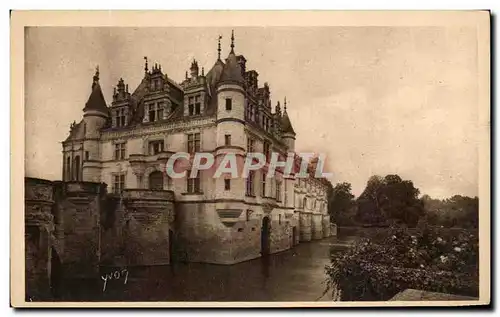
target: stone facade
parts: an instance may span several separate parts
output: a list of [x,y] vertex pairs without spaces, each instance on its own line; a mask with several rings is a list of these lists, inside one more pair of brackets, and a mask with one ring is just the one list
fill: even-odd
[[[83,120],[72,124],[68,138],[62,143],[63,161],[63,181],[55,182],[26,179],[27,259],[40,263],[50,263],[51,253],[55,249],[66,271],[73,276],[84,276],[94,273],[100,265],[161,265],[179,261],[232,264],[287,250],[300,242],[324,238],[332,233],[326,204],[327,180],[313,177],[298,178],[293,174],[285,177],[280,169],[274,177],[267,177],[268,163],[249,178],[230,178],[225,174],[218,178],[213,177],[213,170],[201,171],[196,179],[170,178],[165,172],[166,161],[177,152],[204,152],[214,154],[217,167],[226,153],[233,153],[240,159],[250,152],[264,153],[268,159],[273,151],[284,157],[295,151],[295,134],[288,116],[285,99],[283,113],[279,101],[272,111],[269,84],[259,87],[256,70],[247,70],[245,57],[234,54],[234,41],[224,62],[219,58],[206,75],[194,60],[184,82],[176,83],[156,64],[150,69],[146,59],[144,78],[131,94],[122,78],[114,89],[112,105],[106,105],[99,82],[99,69],[95,74],[89,99],[83,110]],[[51,275],[34,262],[28,278],[42,284]],[[190,170],[190,161],[183,168]]]

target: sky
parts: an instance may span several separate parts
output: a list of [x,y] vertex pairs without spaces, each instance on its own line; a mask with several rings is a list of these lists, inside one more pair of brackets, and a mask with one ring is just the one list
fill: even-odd
[[[333,174],[332,183],[349,182],[356,197],[362,192],[369,177],[375,175],[399,174],[403,179],[412,180],[421,193],[442,199],[456,194],[478,196],[478,100],[477,45],[476,28],[453,26],[443,27],[235,27],[235,52],[247,58],[247,70],[254,69],[259,73],[259,86],[269,82],[273,104],[286,98],[288,113],[297,134],[296,151],[326,154],[326,169]],[[100,81],[107,104],[111,103],[113,89],[121,76],[132,92],[144,76],[144,55],[153,63],[160,63],[164,72],[175,81],[181,82],[194,57],[208,72],[217,59],[217,35],[222,35],[222,57],[228,56],[231,28],[148,28],[32,27],[25,30],[25,80],[26,176],[55,180],[61,179],[62,164],[61,143],[68,135],[70,123],[81,120],[83,107],[89,95],[96,64],[100,69]]]

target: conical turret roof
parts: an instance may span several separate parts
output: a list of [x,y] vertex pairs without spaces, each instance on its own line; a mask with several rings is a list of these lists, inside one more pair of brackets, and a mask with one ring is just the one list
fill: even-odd
[[108,108],[105,101],[101,88],[99,84],[99,70],[97,69],[95,74],[93,78],[92,89],[91,93],[84,107],[83,111],[88,111],[92,110],[101,112],[104,114],[108,115]]
[[283,132],[286,133],[296,134],[292,126],[291,122],[287,113],[287,112],[285,108],[281,121],[281,127]]

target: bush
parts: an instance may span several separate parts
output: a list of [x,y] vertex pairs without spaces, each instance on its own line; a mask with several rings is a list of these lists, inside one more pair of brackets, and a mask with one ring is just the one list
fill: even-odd
[[393,227],[384,235],[379,235],[377,241],[370,239],[363,239],[359,241],[351,248],[342,253],[331,253],[331,264],[325,268],[328,276],[327,285],[327,291],[341,290],[341,300],[388,300],[399,292],[409,288],[471,296],[478,296],[479,283],[478,274],[478,241],[477,234],[465,230],[444,235],[436,229],[421,225],[418,229],[409,231],[406,227]]

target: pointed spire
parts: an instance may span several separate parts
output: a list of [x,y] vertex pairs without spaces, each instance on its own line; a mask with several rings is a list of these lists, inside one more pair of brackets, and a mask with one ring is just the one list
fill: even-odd
[[92,90],[83,110],[84,112],[93,110],[94,111],[98,111],[107,115],[108,111],[104,97],[101,88],[99,84],[99,68],[97,65],[95,74],[93,78]]
[[277,114],[281,114],[281,110],[280,101],[278,101],[276,106],[275,109],[275,113]]
[[218,40],[218,60],[220,60],[221,52],[221,41],[222,37],[223,36],[219,35]]
[[235,54],[234,53],[234,30],[232,30],[231,41],[231,47],[230,45],[231,49],[231,53]]
[[93,82],[92,87],[93,89],[95,85],[98,84],[99,80],[99,67],[97,64],[96,69],[96,71],[94,76],[93,77]]
[[148,60],[147,56],[144,56],[145,64],[145,68],[144,69],[147,74],[148,71]]
[[188,71],[186,71],[185,74],[185,79],[188,79]]

